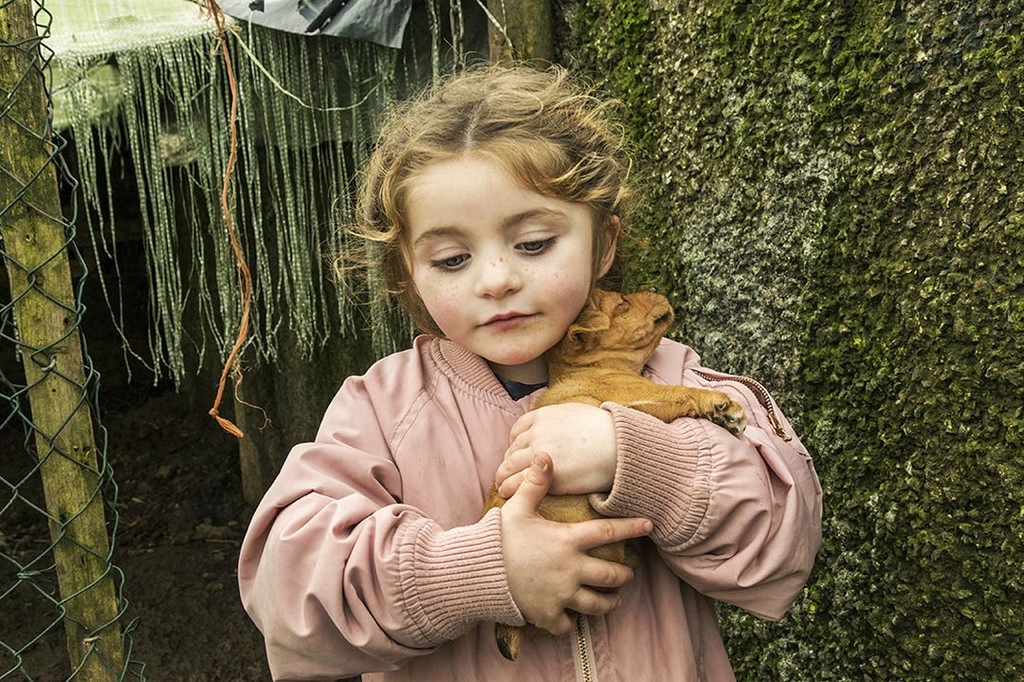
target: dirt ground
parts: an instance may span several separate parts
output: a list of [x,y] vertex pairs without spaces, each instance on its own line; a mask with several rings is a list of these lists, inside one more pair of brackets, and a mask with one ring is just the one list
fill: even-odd
[[[217,372],[178,391],[168,382],[153,386],[152,374],[136,365],[130,380],[120,341],[94,290],[85,288],[87,310],[82,329],[93,364],[99,373],[99,422],[107,433],[107,456],[117,488],[115,507],[119,516],[114,548],[114,565],[124,573],[121,593],[129,604],[121,622],[132,640],[130,680],[143,678],[155,682],[242,682],[271,680],[260,634],[243,610],[238,594],[236,565],[239,547],[253,509],[245,502],[242,491],[237,442],[208,415],[216,390]],[[19,566],[41,569],[51,577],[52,555],[45,514],[31,506],[46,507],[34,455],[25,450],[25,431],[15,414],[0,412],[0,680],[63,681],[70,675],[63,627],[52,597],[41,595],[39,589],[57,592],[52,577],[32,583],[18,580]],[[7,393],[24,379],[13,347],[0,345],[0,392]],[[144,286],[139,286],[138,317],[145,320]],[[222,414],[231,415],[230,405],[223,406]],[[0,400],[2,412],[10,401]]]
[[[159,682],[269,680],[260,635],[243,611],[237,594],[235,566],[239,544],[251,511],[242,498],[236,444],[203,411],[190,407],[188,399],[165,386],[127,389],[101,391],[101,420],[108,433],[108,455],[117,485],[120,522],[113,561],[124,573],[122,592],[129,604],[123,624],[132,623],[132,659],[141,665],[146,679]],[[55,616],[50,602],[28,589],[20,589],[0,600],[0,641],[17,649],[36,637]],[[69,673],[61,627],[27,648],[20,671],[8,671],[14,657],[0,653],[0,679],[65,680]],[[0,537],[6,554],[19,558],[37,555],[49,543],[41,515],[23,504],[14,504],[0,516]],[[28,457],[14,428],[6,428],[2,440],[5,480],[13,480],[10,461]],[[13,577],[7,565],[0,569],[5,591]],[[19,492],[34,498],[35,488],[29,480]]]

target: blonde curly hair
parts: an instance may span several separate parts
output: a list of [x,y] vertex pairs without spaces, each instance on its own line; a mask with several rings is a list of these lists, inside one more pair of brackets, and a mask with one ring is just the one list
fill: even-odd
[[349,231],[363,240],[362,258],[376,267],[386,292],[397,297],[420,330],[440,334],[412,286],[407,239],[406,200],[411,186],[427,166],[473,153],[498,165],[526,188],[549,197],[589,206],[594,216],[594,270],[607,247],[613,216],[623,225],[631,193],[627,184],[628,166],[622,129],[607,112],[612,101],[597,99],[590,88],[558,66],[543,70],[522,66],[491,66],[471,69],[452,76],[393,110],[383,125],[363,176],[356,206],[356,220]]

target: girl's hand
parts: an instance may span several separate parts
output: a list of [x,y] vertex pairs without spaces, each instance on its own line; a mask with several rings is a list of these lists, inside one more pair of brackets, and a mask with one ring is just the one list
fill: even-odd
[[588,550],[602,545],[647,535],[652,527],[650,520],[634,518],[612,518],[568,524],[549,521],[539,515],[538,506],[548,492],[552,479],[552,463],[550,457],[542,453],[534,458],[516,492],[501,509],[501,525],[502,545],[510,594],[525,619],[557,636],[572,632],[574,624],[566,609],[588,615],[604,615],[616,608],[622,599],[616,592],[601,592],[593,588],[616,590],[632,578],[633,572],[629,567],[590,556]]
[[554,477],[551,487],[551,494],[586,494],[611,490],[617,466],[617,450],[613,418],[609,412],[600,408],[580,403],[566,403],[542,407],[525,414],[514,425],[510,434],[510,445],[496,473],[495,484],[501,497],[509,498],[518,488],[535,455],[540,452],[549,453],[554,465]]

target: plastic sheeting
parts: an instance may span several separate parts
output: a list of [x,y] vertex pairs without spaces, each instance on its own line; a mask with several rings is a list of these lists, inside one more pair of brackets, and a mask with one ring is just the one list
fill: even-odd
[[51,93],[54,105],[54,126],[58,129],[99,121],[114,116],[122,105],[125,85],[116,66],[109,62],[112,55],[144,51],[212,36],[216,28],[214,21],[201,17],[199,7],[189,0],[46,0],[46,8],[52,19],[50,33],[45,43],[53,52]]
[[411,13],[412,0],[219,0],[224,12],[242,21],[299,34],[314,35],[326,35],[367,41],[393,48],[401,47],[405,29]]

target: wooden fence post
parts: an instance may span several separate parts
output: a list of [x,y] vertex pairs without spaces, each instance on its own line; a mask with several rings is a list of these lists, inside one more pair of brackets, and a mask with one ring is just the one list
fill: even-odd
[[492,24],[489,29],[490,45],[490,58],[493,63],[511,59],[551,63],[554,57],[552,19],[552,12],[550,0],[488,0],[487,5],[489,11],[500,25],[504,28],[504,33]]
[[47,106],[32,0],[0,1],[0,228],[33,423],[62,603],[70,662],[76,680],[120,680],[125,665],[114,582],[110,573],[110,544],[105,522],[91,412],[86,396],[84,366],[56,174],[46,116]]

